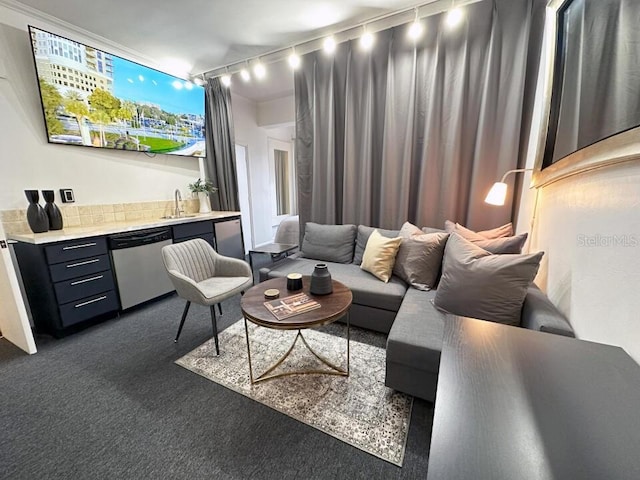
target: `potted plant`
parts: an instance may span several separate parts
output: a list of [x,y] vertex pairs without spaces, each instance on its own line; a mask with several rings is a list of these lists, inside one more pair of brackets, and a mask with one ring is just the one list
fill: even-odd
[[211,208],[209,198],[209,194],[217,192],[218,189],[209,181],[198,178],[196,182],[189,184],[188,187],[191,192],[196,194],[199,200],[200,207],[199,208],[199,213],[207,213],[211,212]]

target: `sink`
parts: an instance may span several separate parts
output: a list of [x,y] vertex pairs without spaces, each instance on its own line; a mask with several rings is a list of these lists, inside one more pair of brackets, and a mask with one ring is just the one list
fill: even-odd
[[178,215],[180,216],[173,215],[169,215],[161,217],[159,218],[164,219],[173,219],[188,218],[192,218],[196,217],[196,214],[186,214],[184,215]]

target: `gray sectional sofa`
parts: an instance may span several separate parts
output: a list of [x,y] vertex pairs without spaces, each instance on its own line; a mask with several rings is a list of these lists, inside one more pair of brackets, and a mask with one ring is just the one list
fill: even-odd
[[[319,226],[315,224],[307,224],[307,229],[300,252],[260,271],[260,281],[293,273],[310,275],[318,262],[326,263],[333,278],[345,284],[352,290],[353,296],[350,319],[352,325],[388,334],[386,354],[386,386],[432,402],[435,398],[443,332],[448,315],[434,307],[435,290],[424,291],[413,288],[394,275],[387,284],[360,268],[363,252],[373,228],[365,226]],[[532,284],[527,291],[521,313],[520,327],[574,337],[572,328],[565,318],[536,286]],[[379,230],[382,235],[390,237],[397,236],[399,231]],[[314,227],[313,235],[308,233]]]

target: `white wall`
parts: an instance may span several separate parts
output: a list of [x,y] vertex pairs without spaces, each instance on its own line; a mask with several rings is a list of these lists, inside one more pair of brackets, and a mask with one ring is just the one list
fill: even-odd
[[257,122],[259,126],[264,127],[289,126],[294,122],[295,116],[295,104],[294,95],[284,97],[259,103],[257,113]]
[[[291,141],[294,131],[293,127],[267,128],[258,125],[258,108],[268,108],[253,101],[232,93],[232,104],[234,119],[235,138],[236,143],[248,146],[249,170],[254,240],[255,245],[272,242],[274,219],[271,206],[275,203],[275,186],[269,171],[268,150],[268,138],[273,138],[285,141]],[[275,118],[276,114],[265,113],[271,118]],[[293,122],[293,112],[290,112],[291,116],[289,121]]]
[[[640,162],[636,161],[590,171],[563,179],[538,189],[530,189],[531,174],[525,178],[517,223],[518,232],[530,231],[528,251],[545,251],[536,282],[552,301],[568,318],[578,338],[622,347],[640,364],[640,296],[637,291],[640,279]],[[544,67],[540,71],[527,168],[534,168],[537,153],[536,149],[545,102],[549,102],[544,83],[545,76]],[[541,66],[545,64],[552,47],[543,51]],[[640,155],[640,141],[629,149],[634,150]],[[598,152],[597,147],[583,152]]]
[[[153,159],[139,152],[106,151],[81,147],[48,144],[27,28],[28,23],[74,38],[78,36],[24,15],[15,13],[0,5],[0,63],[4,64],[4,73],[0,79],[0,136],[2,171],[0,178],[0,210],[26,207],[25,189],[46,189],[73,188],[79,205],[170,199],[176,187],[187,192],[187,185],[199,176],[198,159],[157,154]],[[111,53],[120,53],[110,48]]]
[[640,162],[635,162],[589,172],[562,180],[540,189],[535,223],[531,241],[531,251],[543,250],[545,255],[542,267],[536,281],[548,294],[550,298],[568,317],[579,338],[623,347],[636,361],[640,362],[640,296],[637,289],[640,284]]

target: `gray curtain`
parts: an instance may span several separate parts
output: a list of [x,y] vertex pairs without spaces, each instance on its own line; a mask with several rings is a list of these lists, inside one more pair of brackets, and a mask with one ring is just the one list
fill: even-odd
[[554,139],[553,162],[577,150],[617,133],[640,125],[640,2],[636,0],[602,0],[594,1],[574,0],[568,4],[561,18],[559,28],[564,41],[564,48],[561,54],[563,67],[556,72],[558,77],[554,94],[560,101],[558,106],[557,131],[553,132],[553,118],[551,124],[550,140]]
[[444,27],[442,14],[425,19],[425,34],[415,46],[407,38],[405,25],[377,33],[375,47],[369,52],[362,51],[356,41],[340,44],[333,58],[317,52],[306,55],[295,77],[296,115],[296,154],[300,222],[368,224],[385,228],[398,228],[406,220],[422,226],[442,227],[447,218],[479,229],[492,227],[511,220],[511,205],[495,207],[484,204],[484,198],[490,187],[509,169],[518,168],[521,158],[521,125],[527,125],[535,83],[526,79],[532,63],[537,67],[540,51],[529,47],[541,38],[545,0],[486,0],[465,7],[465,22],[454,30]]
[[230,92],[228,88],[223,86],[218,78],[208,79],[205,89],[205,120],[207,132],[206,137],[206,148],[207,156],[205,160],[205,170],[207,177],[219,190],[211,196],[213,210],[234,211],[240,211],[240,206],[238,196],[237,177],[235,159],[235,141],[233,117]]

